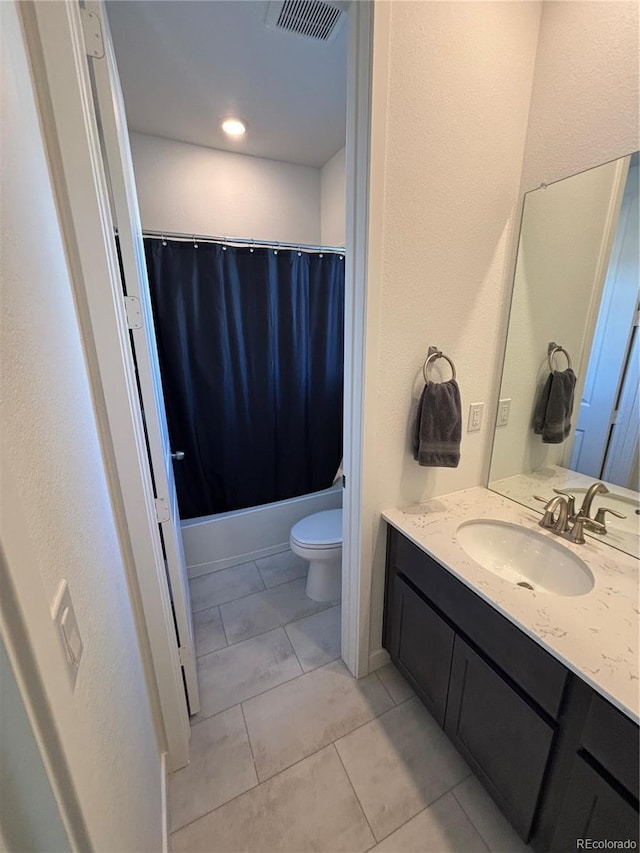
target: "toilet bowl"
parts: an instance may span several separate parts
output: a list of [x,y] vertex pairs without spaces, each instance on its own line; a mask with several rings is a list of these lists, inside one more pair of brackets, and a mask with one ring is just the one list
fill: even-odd
[[290,546],[292,551],[309,562],[306,589],[306,595],[313,600],[321,602],[338,601],[341,596],[342,540],[342,509],[321,511],[299,521],[293,526],[290,536]]

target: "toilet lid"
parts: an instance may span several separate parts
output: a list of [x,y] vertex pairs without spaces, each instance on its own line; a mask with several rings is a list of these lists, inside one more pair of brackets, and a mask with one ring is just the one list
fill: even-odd
[[291,531],[291,537],[304,546],[318,547],[338,545],[342,544],[342,509],[337,509],[319,512],[302,519],[294,525]]

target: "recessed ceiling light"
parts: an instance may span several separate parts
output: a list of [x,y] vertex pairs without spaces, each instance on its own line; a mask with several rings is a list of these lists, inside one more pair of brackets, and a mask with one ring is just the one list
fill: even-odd
[[244,135],[246,128],[245,124],[238,119],[228,118],[222,122],[222,130],[228,135],[238,137]]

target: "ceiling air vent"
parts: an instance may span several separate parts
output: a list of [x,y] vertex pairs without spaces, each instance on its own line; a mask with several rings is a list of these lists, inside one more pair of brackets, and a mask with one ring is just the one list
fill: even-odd
[[299,35],[305,37],[327,42],[334,38],[344,23],[348,2],[338,2],[338,0],[273,0],[269,5],[266,18],[267,26]]

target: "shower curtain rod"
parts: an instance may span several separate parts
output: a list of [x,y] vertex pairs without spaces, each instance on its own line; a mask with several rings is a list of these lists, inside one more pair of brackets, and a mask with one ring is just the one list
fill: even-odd
[[142,230],[143,237],[176,239],[186,241],[217,243],[222,244],[247,246],[259,248],[289,249],[310,252],[328,252],[345,254],[345,248],[299,243],[295,243],[280,241],[258,240],[243,238],[201,235],[167,231],[149,230]]

